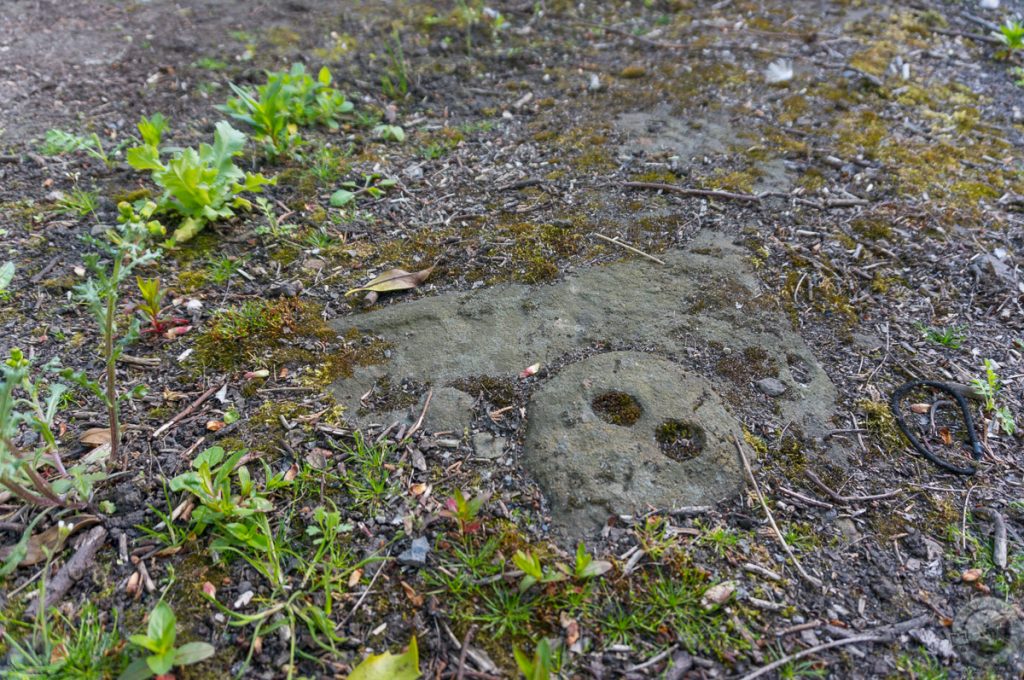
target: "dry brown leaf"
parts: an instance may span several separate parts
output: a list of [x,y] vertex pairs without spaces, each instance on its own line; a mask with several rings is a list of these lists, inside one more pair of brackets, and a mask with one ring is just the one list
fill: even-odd
[[226,426],[225,422],[217,420],[209,420],[206,424],[206,429],[209,431],[214,432],[218,431],[222,429]]
[[290,482],[294,480],[298,473],[299,469],[297,464],[293,463],[286,472],[284,476],[284,481]]
[[413,606],[417,608],[423,606],[424,599],[422,595],[416,593],[413,587],[405,581],[401,581],[402,586],[408,599]]
[[81,434],[79,439],[81,444],[91,447],[96,447],[105,444],[109,444],[111,440],[110,428],[97,427],[99,428],[91,428],[85,431]]
[[364,570],[360,568],[356,568],[350,575],[348,582],[348,588],[354,588],[360,581],[364,572]]
[[415,483],[410,488],[410,493],[414,496],[419,496],[423,494],[427,490],[428,486],[422,483]]
[[931,407],[928,403],[912,403],[909,408],[912,412],[916,414],[926,414],[930,411]]
[[[26,554],[19,563],[19,567],[31,566],[45,561],[48,555],[54,555],[62,549],[67,538],[82,530],[96,525],[100,522],[95,515],[78,515],[62,521],[67,525],[71,525],[71,531],[62,536],[61,528],[56,524],[45,530],[30,537],[28,542]],[[5,560],[13,549],[12,545],[0,548],[0,560]]]
[[139,591],[141,576],[138,571],[133,571],[128,580],[125,590],[128,595],[136,595]]
[[939,429],[939,434],[943,442],[947,446],[953,445],[953,438],[948,428],[944,427]]
[[432,266],[427,269],[411,273],[401,269],[391,269],[377,276],[364,286],[352,289],[345,293],[346,297],[359,292],[372,292],[379,293],[412,289],[417,287],[426,281],[436,266]]

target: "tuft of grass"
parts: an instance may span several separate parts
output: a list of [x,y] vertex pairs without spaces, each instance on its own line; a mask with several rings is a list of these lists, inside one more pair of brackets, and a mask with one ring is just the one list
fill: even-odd
[[99,196],[97,191],[88,191],[75,187],[71,191],[64,195],[58,200],[54,210],[60,214],[75,216],[80,218],[84,218],[97,211]]

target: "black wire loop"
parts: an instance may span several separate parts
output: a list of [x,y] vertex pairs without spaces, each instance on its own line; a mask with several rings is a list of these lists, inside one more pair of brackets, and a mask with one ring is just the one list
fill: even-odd
[[890,404],[891,409],[899,428],[917,451],[928,460],[943,469],[954,474],[967,475],[974,475],[977,468],[973,466],[959,467],[940,458],[933,453],[911,432],[906,423],[900,405],[901,400],[912,390],[919,387],[930,387],[951,396],[959,407],[965,423],[972,450],[972,457],[976,462],[982,458],[982,446],[976,435],[969,407],[966,400],[962,394],[949,384],[935,381],[917,380],[906,383],[894,391]]

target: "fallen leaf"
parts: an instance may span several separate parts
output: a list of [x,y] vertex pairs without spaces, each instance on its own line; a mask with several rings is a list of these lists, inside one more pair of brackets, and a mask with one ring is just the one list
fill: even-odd
[[269,377],[270,373],[269,369],[261,369],[253,371],[249,371],[244,374],[246,380],[260,379]]
[[177,326],[169,328],[164,334],[164,337],[168,339],[174,339],[188,333],[193,328],[189,324],[184,326]]
[[434,266],[418,272],[411,273],[401,269],[391,269],[374,278],[364,286],[352,289],[346,292],[344,296],[349,296],[359,292],[386,292],[404,290],[415,288],[426,281],[435,268]]
[[565,632],[566,642],[567,646],[572,646],[578,641],[580,636],[579,629],[579,625],[577,620],[571,617],[565,612],[559,613],[559,621],[561,626]]
[[[56,524],[45,530],[30,537],[27,543],[25,554],[18,563],[19,567],[31,566],[45,561],[49,555],[56,555],[63,547],[68,538],[82,530],[94,526],[99,523],[99,519],[93,515],[84,514],[76,516],[63,520],[65,527],[71,526],[70,532],[62,531],[61,525]],[[0,561],[6,560],[13,550],[15,546],[6,546],[0,549]]]
[[297,475],[298,471],[298,465],[295,463],[293,463],[286,472],[284,476],[284,481],[289,482],[294,480]]
[[913,413],[920,414],[926,414],[930,411],[931,405],[924,403],[915,403],[910,405],[910,409]]
[[417,593],[411,585],[402,580],[401,584],[407,598],[414,607],[422,607],[424,600],[423,596]]
[[350,575],[348,582],[348,587],[353,588],[359,583],[362,578],[364,571],[362,568],[356,568]]
[[217,591],[216,587],[210,582],[206,580],[202,586],[203,593],[207,596],[211,598],[215,598]]
[[141,579],[141,576],[138,571],[133,571],[128,580],[125,591],[128,595],[134,595],[138,593]]
[[974,568],[966,570],[962,573],[962,578],[963,582],[968,583],[972,583],[979,580],[982,574],[982,570],[979,568]]
[[109,428],[97,427],[99,428],[90,428],[82,433],[79,440],[81,444],[91,447],[96,447],[105,444],[109,444],[111,440],[111,433]]
[[951,434],[948,428],[943,427],[939,429],[939,434],[942,440],[945,445],[949,446],[953,444],[953,439]]
[[209,420],[206,424],[206,430],[214,432],[221,430],[226,426],[225,422],[217,420]]
[[415,635],[411,640],[407,651],[400,655],[393,655],[389,652],[377,655],[372,655],[363,660],[352,672],[349,676],[349,680],[415,680],[420,677],[418,650]]
[[415,483],[410,488],[410,493],[414,496],[420,496],[428,489],[428,485],[423,483]]

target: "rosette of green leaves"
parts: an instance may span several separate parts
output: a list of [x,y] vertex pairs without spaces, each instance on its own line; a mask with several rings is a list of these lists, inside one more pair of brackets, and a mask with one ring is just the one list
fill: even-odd
[[165,190],[157,203],[157,211],[177,214],[185,218],[172,235],[171,244],[188,241],[201,231],[208,223],[232,217],[237,209],[249,210],[253,205],[240,194],[261,192],[263,185],[274,184],[275,180],[259,174],[244,172],[232,160],[241,153],[246,141],[246,135],[235,129],[225,120],[216,124],[213,145],[201,144],[198,150],[190,148],[174,150],[165,162],[160,156],[169,150],[159,148],[163,133],[167,128],[166,118],[157,113],[150,120],[144,117],[138,126],[144,143],[127,151],[127,161],[135,170],[150,171],[154,182]]

